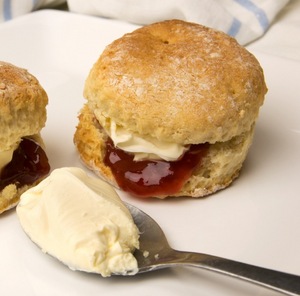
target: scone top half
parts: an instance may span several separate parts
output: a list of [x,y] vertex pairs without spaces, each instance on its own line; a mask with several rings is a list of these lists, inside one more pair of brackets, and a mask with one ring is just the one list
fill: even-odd
[[[164,157],[169,148],[162,152],[164,161],[171,161],[171,167],[177,160],[182,162],[174,166],[182,167],[192,160],[184,157],[192,149],[203,150],[203,159],[196,164],[185,177],[179,174],[177,178],[184,181],[173,181],[169,187],[176,187],[176,191],[149,191],[149,195],[163,198],[167,196],[188,196],[197,197],[204,196],[226,187],[237,177],[252,141],[255,122],[267,91],[262,68],[256,58],[232,38],[221,32],[197,24],[176,20],[170,20],[146,26],[127,34],[108,45],[92,68],[86,81],[84,92],[87,102],[79,118],[80,122],[74,137],[75,143],[84,162],[97,173],[123,189],[128,190],[118,180],[119,168],[123,169],[123,164],[115,170],[107,160],[107,137],[111,137],[113,141],[132,136],[135,143],[150,143],[157,147],[171,147],[170,151],[179,151],[175,158]],[[130,175],[129,179],[137,179],[140,186],[147,186],[150,181],[144,179],[144,171],[137,176],[137,171],[128,173],[125,169],[123,178]],[[151,175],[164,174],[155,169]],[[118,148],[127,150],[121,144]],[[91,133],[89,126],[95,127]],[[181,184],[178,190],[177,182]],[[129,189],[132,194],[138,195]],[[199,144],[206,145],[201,148]]]
[[26,70],[5,62],[0,62],[0,124],[1,128],[0,139],[0,151],[4,151],[11,148],[20,141],[22,137],[28,136],[37,135],[44,126],[46,121],[46,106],[48,102],[48,98],[46,92],[41,86],[37,79]]
[[102,123],[107,119],[112,120],[129,131],[144,137],[150,137],[163,141],[167,141],[185,145],[190,144],[223,142],[250,129],[257,117],[260,107],[263,103],[266,88],[262,69],[254,56],[244,49],[232,38],[220,32],[195,24],[178,21],[166,21],[141,28],[117,40],[107,47],[94,66],[87,79],[84,92],[98,120]]

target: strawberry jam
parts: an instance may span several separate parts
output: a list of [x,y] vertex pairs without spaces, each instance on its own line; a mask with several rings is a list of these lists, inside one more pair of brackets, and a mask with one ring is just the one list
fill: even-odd
[[208,149],[208,144],[191,145],[189,150],[177,161],[149,160],[134,161],[134,155],[126,152],[114,146],[114,145],[110,138],[106,143],[106,153],[104,161],[106,165],[110,167],[115,178],[120,188],[135,196],[141,197],[164,196],[175,194],[179,191],[192,174],[194,168],[200,164],[201,160],[205,155]]
[[15,184],[18,188],[24,185],[30,185],[42,177],[48,174],[50,170],[50,168],[46,154],[42,148],[33,140],[28,138],[23,138],[18,148],[14,151],[13,156],[11,162],[6,165],[1,171],[0,176],[0,190],[10,184]]

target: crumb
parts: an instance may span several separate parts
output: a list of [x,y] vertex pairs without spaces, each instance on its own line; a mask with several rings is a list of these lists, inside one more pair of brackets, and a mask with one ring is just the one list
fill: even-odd
[[149,251],[144,251],[143,254],[144,258],[147,258],[149,255]]

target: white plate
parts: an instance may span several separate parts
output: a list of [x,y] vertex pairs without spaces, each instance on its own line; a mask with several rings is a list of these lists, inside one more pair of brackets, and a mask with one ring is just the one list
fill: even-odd
[[[138,206],[151,215],[159,222],[166,233],[172,246],[181,250],[199,251],[300,275],[300,197],[299,193],[300,147],[300,102],[298,98],[300,91],[300,64],[294,61],[281,59],[277,57],[255,53],[264,68],[269,91],[257,125],[255,140],[240,177],[230,188],[204,199],[137,200],[122,193],[122,198]],[[26,68],[38,78],[49,95],[48,116],[47,125],[43,132],[49,158],[53,169],[64,166],[82,166],[79,161],[72,140],[77,120],[77,114],[83,104],[82,91],[85,78],[89,70],[107,44],[126,33],[133,30],[135,26],[120,22],[62,12],[44,10],[0,25],[0,59]],[[23,233],[14,210],[0,216],[0,295],[52,295],[120,295],[232,295],[277,295],[277,293],[246,283],[209,272],[193,268],[177,268],[131,277],[117,277],[105,278],[95,275],[72,271],[53,258],[42,253]]]

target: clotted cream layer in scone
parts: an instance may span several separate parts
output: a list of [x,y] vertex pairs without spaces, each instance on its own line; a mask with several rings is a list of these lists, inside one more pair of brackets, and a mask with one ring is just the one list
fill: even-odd
[[30,187],[36,185],[50,170],[48,159],[44,150],[44,145],[40,133],[46,122],[46,106],[48,102],[48,98],[46,93],[36,78],[26,70],[5,62],[0,62],[0,127],[1,131],[0,136],[0,213],[1,213],[15,206],[18,202],[21,194]]
[[98,174],[113,184],[134,195],[144,197],[154,196],[161,198],[169,196],[182,196],[201,197],[226,187],[237,177],[251,145],[256,120],[267,90],[262,69],[256,58],[232,38],[221,32],[197,24],[174,20],[170,20],[143,27],[128,34],[108,45],[91,70],[86,82],[84,92],[87,102],[81,111],[77,128],[74,137],[74,142],[84,163]]

